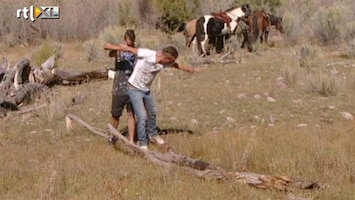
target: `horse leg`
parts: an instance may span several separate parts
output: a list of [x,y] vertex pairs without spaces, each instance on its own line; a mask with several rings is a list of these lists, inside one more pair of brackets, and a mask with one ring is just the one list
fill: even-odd
[[243,48],[241,49],[245,48],[249,40],[248,37],[249,37],[248,34],[248,30],[245,28],[243,28],[242,31],[243,40],[240,48]]
[[269,42],[268,44],[268,38],[269,32],[267,29],[264,34],[265,36],[265,42],[268,46]]

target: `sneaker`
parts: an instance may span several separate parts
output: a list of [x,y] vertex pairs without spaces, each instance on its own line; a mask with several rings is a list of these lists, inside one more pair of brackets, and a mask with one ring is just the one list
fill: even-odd
[[112,137],[108,139],[108,143],[114,145],[117,143],[118,139],[117,137],[113,136]]
[[153,136],[149,136],[149,138],[151,142],[159,145],[163,145],[165,142],[159,135],[155,135]]
[[142,150],[146,150],[147,151],[148,150],[148,146],[147,145],[144,145],[140,146],[141,151]]

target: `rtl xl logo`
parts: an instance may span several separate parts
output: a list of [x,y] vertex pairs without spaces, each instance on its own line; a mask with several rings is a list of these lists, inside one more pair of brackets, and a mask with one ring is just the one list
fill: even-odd
[[22,9],[18,9],[17,12],[17,18],[21,18],[21,12],[25,20],[29,19],[34,22],[36,18],[45,19],[59,19],[60,17],[60,12],[59,7],[55,6],[41,6],[39,7],[31,6],[28,8],[29,7],[25,7]]

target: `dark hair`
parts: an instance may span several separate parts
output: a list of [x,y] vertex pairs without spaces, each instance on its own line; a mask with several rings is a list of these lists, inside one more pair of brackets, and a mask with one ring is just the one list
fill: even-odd
[[128,37],[134,44],[135,41],[135,33],[133,29],[127,29],[124,35],[124,40]]
[[168,47],[163,48],[162,52],[165,53],[169,54],[175,58],[175,60],[178,56],[178,52],[176,48],[172,46],[168,46]]

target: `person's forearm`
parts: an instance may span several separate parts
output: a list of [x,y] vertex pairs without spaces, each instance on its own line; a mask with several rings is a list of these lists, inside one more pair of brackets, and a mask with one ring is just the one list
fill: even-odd
[[182,71],[193,73],[197,72],[198,71],[194,68],[190,66],[183,65],[179,64],[179,69],[184,70]]
[[137,55],[138,51],[138,48],[133,47],[125,45],[113,45],[108,43],[106,44],[105,44],[104,48],[107,50],[125,51],[127,51],[132,52],[132,53]]

